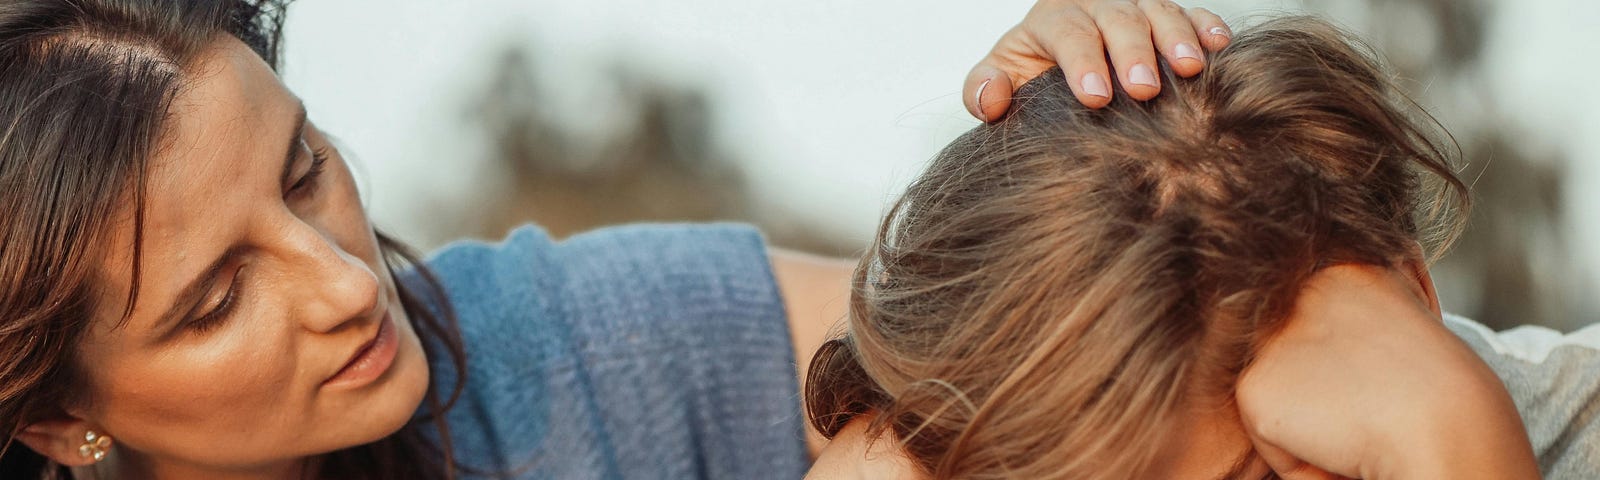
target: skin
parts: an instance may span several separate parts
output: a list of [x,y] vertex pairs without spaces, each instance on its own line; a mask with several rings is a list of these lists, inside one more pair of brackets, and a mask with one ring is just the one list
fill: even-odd
[[[1035,5],[1020,24],[1008,31],[986,56],[968,73],[962,97],[970,114],[984,122],[998,120],[1008,109],[1014,89],[1052,67],[1060,65],[1077,99],[1089,108],[1101,108],[1111,103],[1111,96],[1096,95],[1086,91],[1083,79],[1090,74],[1104,81],[1116,78],[1133,100],[1148,100],[1160,93],[1160,78],[1148,86],[1133,83],[1134,69],[1142,66],[1154,68],[1158,54],[1171,65],[1174,72],[1185,78],[1198,74],[1204,67],[1204,56],[1198,50],[1216,51],[1226,47],[1232,31],[1219,16],[1203,8],[1185,8],[1169,0],[1042,0]],[[1105,59],[1108,55],[1115,70],[1115,78]]]
[[1342,478],[1395,479],[1420,478],[1486,479],[1536,479],[1540,474],[1522,420],[1504,384],[1469,347],[1445,327],[1431,278],[1420,260],[1420,248],[1410,259],[1392,267],[1341,265],[1319,271],[1302,291],[1287,325],[1263,346],[1255,363],[1244,371],[1236,388],[1239,412],[1256,449],[1287,480]]
[[[262,60],[236,39],[223,36],[186,68],[191,82],[178,94],[148,174],[139,298],[129,316],[122,318],[133,262],[131,249],[113,249],[100,264],[101,298],[77,361],[85,367],[87,397],[66,408],[65,416],[34,423],[16,438],[26,446],[72,468],[78,478],[183,478],[262,479],[296,478],[315,467],[317,455],[383,438],[405,425],[428,388],[428,369],[418,338],[402,307],[344,160],[312,122],[296,131],[301,104]],[[1174,28],[1181,10],[1117,0],[1044,1],[1003,38],[968,78],[994,78],[989,84],[968,82],[967,100],[978,118],[997,118],[1007,108],[1012,87],[1054,65],[1055,58],[1075,58],[1067,70],[1106,68],[1083,62],[1109,49],[1116,66],[1154,51],[1149,41],[1200,43],[1193,30]],[[788,310],[799,379],[803,379],[813,353],[844,313],[853,263],[775,250],[771,263]],[[392,318],[400,341],[393,365],[375,381],[353,389],[322,384],[374,336],[385,313]],[[189,316],[163,323],[187,284],[226,254],[229,258],[196,302],[178,304],[177,311],[202,315],[227,302],[229,313],[205,328],[194,327]],[[109,458],[98,463],[77,454],[88,429],[115,438]],[[109,245],[132,245],[134,223],[132,211],[112,212],[122,220],[110,233]],[[307,181],[317,151],[328,153],[321,175]],[[1077,21],[1062,29],[1057,21],[1092,11],[1097,22]],[[1185,22],[1222,24],[1191,9]],[[826,442],[812,431],[809,444],[814,455]],[[1157,90],[1130,89],[1133,98],[1150,98]],[[1205,46],[1219,48],[1224,39],[1207,37]],[[286,173],[284,150],[296,142]],[[1198,64],[1181,63],[1184,72],[1198,72]]]
[[[803,388],[812,358],[819,347],[831,337],[832,328],[847,315],[850,292],[850,279],[856,262],[829,258],[783,250],[775,250],[771,256],[773,269],[790,318],[792,343],[795,356],[799,383]],[[806,432],[808,450],[814,459],[827,443],[827,439],[808,424]]]

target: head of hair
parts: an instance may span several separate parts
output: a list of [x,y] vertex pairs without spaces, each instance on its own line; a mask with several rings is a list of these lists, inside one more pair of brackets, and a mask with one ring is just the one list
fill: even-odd
[[1457,236],[1469,197],[1451,168],[1455,152],[1441,128],[1403,96],[1369,48],[1324,20],[1293,17],[1273,19],[1241,32],[1194,78],[1178,78],[1163,67],[1165,91],[1148,102],[1131,101],[1120,89],[1109,107],[1093,111],[1078,104],[1060,70],[1050,70],[1021,87],[1006,118],[968,131],[943,150],[892,208],[856,272],[846,332],[819,351],[810,370],[804,402],[813,425],[830,437],[858,413],[878,412],[870,434],[892,430],[918,465],[936,478],[1139,478],[1150,469],[1158,448],[1192,401],[1230,401],[1234,383],[1260,342],[1283,323],[1303,282],[1321,267],[1338,264],[1392,265],[1415,258],[1418,244],[1435,255]]
[[[65,475],[65,469],[26,448],[12,448],[15,435],[30,423],[64,415],[64,406],[90,401],[74,353],[95,310],[95,268],[111,248],[129,248],[133,253],[132,286],[126,306],[103,306],[130,311],[138,294],[146,174],[175,96],[196,77],[187,70],[200,52],[223,34],[238,38],[276,70],[285,0],[7,0],[0,7],[0,136],[0,271],[0,445],[0,478],[35,478]],[[448,434],[442,413],[461,390],[462,374],[449,399],[441,400],[431,388],[426,401],[433,409],[385,440],[332,453],[321,461],[322,475],[343,478],[440,478],[452,476]],[[400,296],[420,334],[440,341],[428,355],[447,354],[462,372],[463,350],[450,308],[429,309],[443,300],[438,283],[423,269],[420,293],[400,284]],[[392,238],[380,234],[378,239],[391,270],[417,264],[413,255]],[[133,245],[107,245],[116,212],[132,211]],[[421,430],[430,425],[443,433],[439,446],[425,440]]]

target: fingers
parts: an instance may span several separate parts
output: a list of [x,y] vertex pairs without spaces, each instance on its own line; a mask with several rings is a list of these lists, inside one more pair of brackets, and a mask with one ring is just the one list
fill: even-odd
[[1052,67],[1059,65],[1076,99],[1089,108],[1100,108],[1109,104],[1112,96],[1111,82],[1100,31],[1088,14],[1075,6],[1068,5],[1063,7],[1035,8],[1022,23],[1005,34],[995,47],[967,76],[962,97],[969,113],[986,122],[998,120],[1009,107],[1014,89]]
[[1106,2],[1096,4],[1093,11],[1089,12],[1095,23],[1099,28],[1123,89],[1135,100],[1147,100],[1156,96],[1160,90],[1160,82],[1155,55],[1156,49],[1152,42],[1151,24],[1139,7],[1130,2]]
[[1112,96],[1111,79],[1106,61],[1105,47],[1102,41],[1102,32],[1088,13],[1075,7],[1060,9],[1055,19],[1047,23],[1041,38],[1035,39],[1040,46],[1061,68],[1071,89],[1079,101],[1089,108],[1100,108],[1109,104]]
[[963,103],[971,114],[986,122],[998,120],[1010,106],[1013,89],[1054,65],[1060,65],[1076,98],[1088,108],[1102,108],[1110,103],[1117,84],[1134,100],[1148,100],[1159,94],[1162,84],[1157,54],[1163,55],[1176,75],[1193,76],[1205,68],[1204,50],[1215,51],[1228,45],[1232,32],[1220,17],[1202,8],[1184,9],[1169,0],[1102,0],[1058,1],[1040,0],[1019,25],[1005,34],[986,57],[969,72],[963,88]]
[[1002,117],[1009,107],[1013,90],[1013,85],[1010,79],[994,62],[992,55],[980,63],[971,70],[965,82],[963,100],[969,113],[986,123],[997,120]]
[[1197,74],[1204,68],[1204,58],[1202,53],[1200,40],[1192,23],[1183,8],[1170,0],[1140,0],[1138,4],[1150,23],[1156,48],[1165,55],[1168,63],[1176,74],[1183,77],[1189,77]]
[[1186,9],[1185,13],[1189,20],[1193,31],[1197,33],[1203,46],[1209,51],[1216,52],[1227,46],[1231,40],[1232,34],[1231,30],[1221,17],[1204,8],[1195,7]]
[[1256,452],[1279,477],[1285,480],[1336,480],[1345,478],[1318,468],[1297,458],[1291,454],[1270,444],[1255,441],[1254,446]]

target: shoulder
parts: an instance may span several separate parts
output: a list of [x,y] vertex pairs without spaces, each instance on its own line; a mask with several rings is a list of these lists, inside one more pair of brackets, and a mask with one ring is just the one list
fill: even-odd
[[1600,408],[1600,323],[1567,333],[1543,327],[1527,325],[1497,332],[1467,318],[1447,313],[1444,318],[1447,327],[1473,349],[1500,377],[1515,401],[1541,464],[1541,469],[1548,478],[1585,478],[1600,469],[1600,417],[1594,409]]
[[769,302],[778,296],[764,239],[753,227],[737,224],[640,224],[598,229],[557,242],[540,228],[530,225],[513,230],[504,240],[494,243],[472,240],[455,242],[432,254],[425,264],[442,282],[451,303],[462,318],[503,317],[506,311],[564,316],[594,309],[632,310],[689,304],[698,308]]
[[466,240],[454,242],[431,254],[424,265],[437,278],[444,289],[451,307],[460,318],[477,320],[484,317],[501,318],[508,311],[519,311],[531,314],[547,314],[551,308],[549,292],[558,286],[558,279],[553,277],[557,266],[550,254],[555,242],[541,229],[530,225],[513,230],[504,240],[493,243],[475,240]]
[[735,224],[648,224],[607,228],[574,236],[558,245],[553,256],[566,268],[570,288],[578,295],[608,297],[644,297],[671,302],[718,303],[770,300],[777,293],[764,239],[753,227]]
[[763,238],[750,226],[734,224],[648,224],[604,228],[557,241],[536,226],[519,227],[500,242],[465,241],[454,243],[431,255],[425,263],[440,281],[474,361],[489,364],[511,362],[521,365],[549,360],[552,355],[638,356],[642,346],[659,349],[721,340],[749,346],[751,337],[788,346],[785,311]]

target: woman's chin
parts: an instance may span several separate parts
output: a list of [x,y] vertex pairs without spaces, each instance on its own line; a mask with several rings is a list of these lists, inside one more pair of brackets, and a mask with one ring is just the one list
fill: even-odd
[[392,434],[406,425],[415,415],[425,398],[430,386],[430,374],[427,359],[419,339],[409,321],[396,318],[400,343],[391,376],[381,390],[373,393],[377,396],[369,400],[381,416],[377,419],[381,425],[375,426],[378,434],[369,441],[375,441]]

